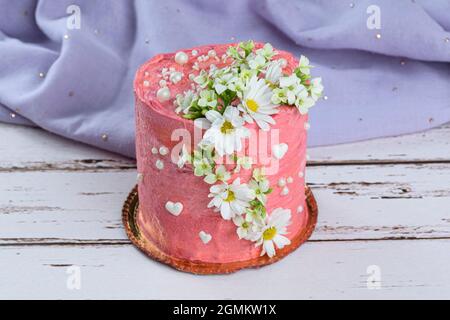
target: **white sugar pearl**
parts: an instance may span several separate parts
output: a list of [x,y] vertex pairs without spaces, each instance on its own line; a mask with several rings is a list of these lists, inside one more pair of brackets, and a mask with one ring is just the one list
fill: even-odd
[[167,147],[163,146],[159,148],[159,153],[164,156],[165,154],[166,156],[169,152],[169,149]]
[[179,72],[173,72],[170,76],[169,78],[171,82],[175,84],[182,80],[182,74]]
[[297,209],[297,213],[300,213],[304,211],[304,210],[303,206],[300,205]]
[[152,154],[157,154],[158,153],[158,149],[155,147],[154,146],[151,150]]
[[208,56],[211,57],[215,57],[216,55],[216,51],[214,50],[209,50],[208,52]]
[[305,130],[309,130],[310,128],[310,124],[307,122],[304,123],[304,128]]
[[280,187],[284,187],[286,184],[286,179],[284,178],[280,178],[278,181],[278,186]]
[[281,64],[281,68],[282,66],[283,68],[287,66],[287,62],[286,59],[281,59],[279,60]]
[[161,102],[162,102],[166,101],[170,99],[170,90],[166,87],[162,87],[164,88],[160,88],[157,92],[157,99]]
[[181,52],[177,52],[175,56],[175,62],[180,65],[186,64],[188,61],[188,56],[185,52],[179,51]]
[[289,192],[289,188],[285,186],[282,190],[281,193],[282,196],[286,196]]
[[167,82],[164,80],[160,80],[159,82],[159,86],[162,87],[163,87],[167,86]]
[[198,55],[198,51],[196,50],[192,50],[191,54],[193,55],[191,56],[197,56]]
[[164,168],[164,164],[162,160],[158,159],[155,164],[157,168],[157,169],[162,170]]
[[293,182],[293,178],[291,176],[287,178],[287,183],[292,183]]
[[304,177],[304,174],[301,170],[298,174],[299,177],[302,178]]

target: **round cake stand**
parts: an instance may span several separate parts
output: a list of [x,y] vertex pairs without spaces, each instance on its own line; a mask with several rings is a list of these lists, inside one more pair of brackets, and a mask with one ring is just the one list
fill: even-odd
[[229,263],[210,263],[199,261],[193,261],[182,259],[167,255],[163,252],[142,234],[137,223],[137,217],[139,210],[139,204],[138,189],[136,185],[129,195],[123,206],[123,222],[127,234],[132,243],[152,259],[161,262],[181,271],[197,274],[223,274],[232,273],[244,268],[256,268],[271,264],[283,258],[296,249],[310,237],[316,225],[318,213],[318,209],[316,201],[312,192],[308,186],[305,190],[306,200],[306,213],[308,216],[307,225],[292,239],[290,245],[278,250],[276,256],[269,258],[267,255],[249,260]]

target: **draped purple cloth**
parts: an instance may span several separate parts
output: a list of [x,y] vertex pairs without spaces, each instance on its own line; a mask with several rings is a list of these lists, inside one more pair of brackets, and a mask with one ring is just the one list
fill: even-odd
[[[0,121],[38,126],[60,135],[129,156],[134,157],[134,103],[132,83],[137,67],[155,54],[203,44],[233,42],[251,39],[271,43],[278,48],[290,51],[296,55],[306,54],[314,66],[313,75],[323,77],[326,99],[322,99],[311,111],[310,145],[333,144],[424,130],[450,121],[450,1],[446,0],[359,0],[264,0],[191,0],[141,1],[119,0],[0,0]],[[380,29],[369,29],[366,23],[371,14],[367,9],[371,4],[380,7]],[[72,13],[66,13],[70,4],[80,7],[80,29],[70,29],[67,22]]]

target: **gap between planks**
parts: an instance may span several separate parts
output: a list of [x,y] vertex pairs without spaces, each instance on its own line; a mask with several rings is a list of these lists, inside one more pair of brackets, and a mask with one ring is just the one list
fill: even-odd
[[[28,239],[20,238],[14,239],[1,239],[0,247],[20,247],[43,246],[68,247],[85,247],[118,246],[133,246],[130,240],[110,239],[85,239],[81,240],[75,239],[52,239],[44,238],[46,239],[32,238]],[[347,239],[311,239],[306,242],[312,243],[333,242],[359,242],[363,243],[368,242],[393,241],[401,241],[444,240],[450,240],[450,236],[448,237],[394,237],[372,238],[365,238],[357,239],[359,238]]]
[[[19,172],[54,171],[63,171],[74,172],[81,171],[92,172],[109,171],[113,172],[131,170],[136,170],[136,164],[133,162],[128,162],[121,160],[83,159],[85,160],[79,160],[51,163],[31,163],[24,167],[0,167],[0,172]],[[450,160],[442,159],[438,159],[436,160],[366,160],[368,161],[354,160],[330,161],[325,162],[312,160],[307,163],[307,167],[320,167],[343,166],[360,166],[399,165],[417,165],[450,164]]]

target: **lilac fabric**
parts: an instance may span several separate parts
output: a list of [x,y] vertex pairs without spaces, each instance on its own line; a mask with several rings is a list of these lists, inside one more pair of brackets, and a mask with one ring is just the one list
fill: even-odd
[[[210,43],[225,43],[251,39],[270,43],[281,49],[308,56],[315,67],[313,74],[322,76],[327,98],[320,101],[311,111],[310,145],[333,144],[423,130],[450,121],[450,0],[423,1],[399,0],[303,0],[252,0],[191,0],[149,1],[143,0],[24,0],[18,1],[0,0],[0,121],[34,125],[66,137],[134,157],[134,101],[132,83],[137,67],[155,54]],[[74,4],[81,8],[81,29],[67,29],[68,7]],[[368,29],[366,22],[370,15],[366,10],[371,4],[380,7],[381,29]],[[101,139],[105,133],[109,139]]]

